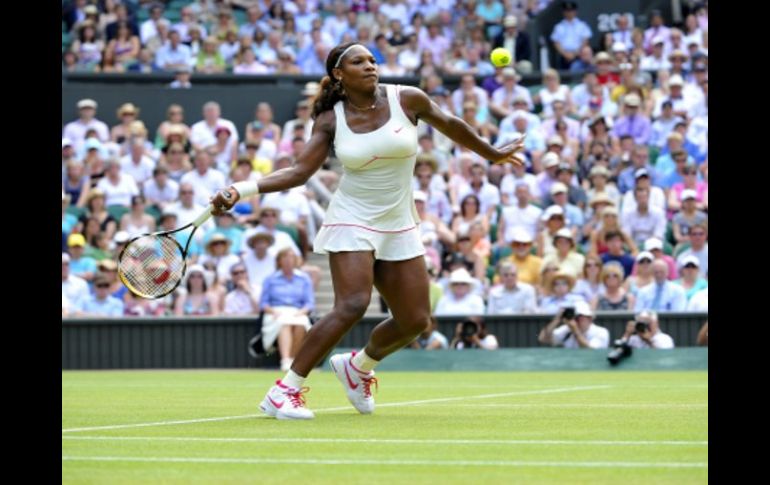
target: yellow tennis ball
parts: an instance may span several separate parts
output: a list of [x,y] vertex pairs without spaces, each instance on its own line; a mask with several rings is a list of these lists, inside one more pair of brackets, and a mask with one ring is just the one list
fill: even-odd
[[510,64],[512,58],[511,53],[506,49],[501,47],[493,50],[490,55],[490,59],[493,65],[498,67],[502,67],[506,66]]

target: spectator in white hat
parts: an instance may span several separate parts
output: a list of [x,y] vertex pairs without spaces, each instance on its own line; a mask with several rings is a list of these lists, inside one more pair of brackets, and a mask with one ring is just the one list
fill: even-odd
[[101,142],[107,142],[109,139],[109,129],[106,124],[95,117],[97,108],[97,102],[91,99],[82,99],[77,104],[79,118],[65,125],[62,136],[72,143],[75,152],[81,152],[84,144],[87,132],[92,129],[96,130],[98,138]]
[[654,255],[649,251],[640,251],[635,258],[636,263],[634,269],[634,274],[626,278],[623,285],[626,290],[632,295],[636,296],[636,295],[640,289],[651,284],[653,280],[652,267],[652,263],[655,259]]
[[553,243],[556,251],[544,255],[543,264],[546,265],[553,262],[557,264],[560,272],[571,276],[577,279],[582,272],[585,261],[585,257],[581,254],[575,251],[576,246],[573,232],[566,228],[562,228],[554,234]]
[[106,198],[105,203],[108,207],[114,205],[119,205],[128,208],[131,206],[131,198],[139,193],[139,189],[132,176],[121,172],[121,165],[119,159],[111,159],[105,162],[106,169],[105,176],[97,183],[96,188],[100,190],[104,193]]
[[513,263],[517,269],[517,278],[519,282],[526,283],[534,286],[540,284],[540,276],[542,264],[542,259],[538,256],[531,253],[533,239],[532,234],[520,227],[513,230],[511,236],[512,255],[504,260]]
[[554,205],[562,208],[564,213],[567,226],[570,230],[576,239],[584,223],[583,213],[580,208],[570,203],[568,199],[568,188],[563,182],[556,182],[551,187],[550,193]]
[[565,308],[561,308],[554,318],[541,331],[538,337],[539,342],[545,345],[558,346],[571,349],[584,348],[600,349],[609,347],[609,330],[593,323],[594,313],[586,302],[580,301],[574,304],[574,316],[565,315]]
[[90,294],[87,281],[80,277],[75,275],[70,272],[70,264],[71,258],[69,254],[62,252],[62,299],[68,301],[70,305],[70,310],[76,309],[79,303]]
[[[700,260],[700,269],[704,274],[708,274],[708,244],[707,240],[708,236],[707,224],[697,223],[691,226],[689,234],[690,239],[689,243],[690,247],[682,251],[677,258],[677,262],[681,262],[687,255],[695,255]],[[682,246],[687,248],[687,242]]]
[[[646,145],[633,145],[633,141],[629,138],[627,138],[631,145],[627,155],[629,160],[618,160],[617,170],[619,170],[618,179],[618,189],[623,194],[633,189],[636,184],[636,172],[640,169],[644,169],[651,179],[650,181],[654,184],[655,169],[649,162],[649,151]],[[630,160],[630,167],[626,164]]]
[[661,260],[655,260],[652,262],[653,282],[638,291],[635,307],[635,311],[649,310],[658,311],[684,311],[686,304],[686,297],[685,292],[681,285],[675,283],[667,280],[668,268],[667,264]]
[[612,131],[614,147],[619,147],[621,135],[629,135],[633,137],[634,143],[646,145],[649,141],[651,130],[651,123],[648,117],[641,112],[641,106],[642,100],[635,92],[624,96],[624,104],[623,115],[618,118],[613,127]]
[[681,278],[674,282],[683,287],[688,301],[699,291],[708,287],[708,281],[704,278],[700,276],[700,261],[695,255],[687,255],[678,262]]
[[556,153],[548,152],[541,157],[540,164],[542,165],[543,171],[536,175],[539,192],[542,195],[550,193],[552,184],[558,182],[556,174],[560,162],[560,158]]
[[511,115],[514,111],[513,101],[516,97],[521,96],[527,99],[527,108],[532,110],[533,106],[529,90],[525,87],[516,84],[522,78],[513,67],[507,67],[502,70],[503,81],[502,86],[493,91],[489,106],[490,111],[497,117],[502,118]]
[[[665,213],[666,209],[666,196],[664,190],[652,183],[652,174],[645,168],[640,168],[634,174],[634,188],[643,188],[648,190],[649,194],[649,207],[659,210]],[[629,190],[623,196],[621,202],[622,213],[624,214],[636,211],[637,206],[635,190]]]
[[503,47],[513,54],[513,58],[511,62],[520,70],[526,74],[532,71],[532,64],[530,60],[531,54],[531,48],[529,36],[527,32],[523,31],[523,26],[520,28],[516,15],[506,15],[503,19],[503,30],[493,38],[492,48]]
[[663,260],[669,266],[668,280],[675,280],[679,275],[676,261],[669,255],[665,254],[664,247],[664,242],[660,239],[655,237],[651,237],[644,242],[644,251],[650,252],[653,256],[654,260]]
[[553,241],[555,234],[561,229],[566,227],[566,221],[564,211],[562,207],[555,205],[551,205],[543,213],[541,220],[544,224],[544,228],[539,232],[536,239],[537,255],[541,257],[556,251]]
[[696,205],[696,201],[697,195],[695,191],[690,189],[682,190],[680,199],[681,203],[681,210],[675,214],[672,220],[674,237],[677,243],[680,244],[690,241],[689,231],[692,226],[696,224],[707,224],[708,220],[708,215],[704,212],[697,210]]
[[675,212],[681,209],[681,195],[686,189],[695,192],[695,205],[697,210],[707,210],[708,200],[708,184],[706,181],[698,180],[698,170],[696,166],[692,165],[686,165],[683,170],[682,177],[684,182],[675,183],[671,186],[668,196],[668,210]]
[[662,37],[658,36],[651,40],[647,55],[642,58],[640,62],[640,68],[645,71],[654,71],[667,70],[671,68],[671,63],[665,53],[665,48],[666,40]]
[[460,268],[452,272],[449,279],[450,291],[442,296],[439,300],[436,307],[435,315],[483,315],[485,312],[485,307],[483,299],[478,295],[472,292],[472,287],[474,280],[466,269]]
[[590,183],[590,187],[585,194],[589,202],[589,211],[593,213],[590,209],[593,209],[593,200],[598,197],[603,196],[615,206],[619,206],[621,201],[621,195],[615,183],[610,181],[611,172],[605,166],[596,164],[592,167],[587,178]]

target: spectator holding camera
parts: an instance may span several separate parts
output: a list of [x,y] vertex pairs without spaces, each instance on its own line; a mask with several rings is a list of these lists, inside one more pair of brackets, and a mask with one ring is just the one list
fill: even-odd
[[460,350],[468,348],[475,348],[487,350],[495,350],[499,348],[498,340],[494,335],[487,333],[484,322],[479,318],[470,318],[456,325],[456,332],[450,346],[454,349]]
[[449,344],[447,338],[437,330],[438,325],[435,316],[430,316],[430,324],[415,340],[410,346],[411,348],[416,349],[428,350],[447,349],[449,348]]
[[634,321],[629,321],[622,339],[632,348],[643,348],[670,349],[674,348],[674,342],[671,336],[662,332],[659,327],[657,312],[645,310],[638,314]]
[[547,325],[541,330],[538,339],[541,344],[574,349],[579,348],[609,348],[609,330],[593,323],[594,315],[589,305],[583,301],[575,302],[574,307],[563,307]]

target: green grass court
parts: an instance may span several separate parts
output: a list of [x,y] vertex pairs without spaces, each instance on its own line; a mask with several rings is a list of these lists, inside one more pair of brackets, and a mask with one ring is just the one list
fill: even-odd
[[262,417],[256,406],[272,383],[282,375],[279,371],[66,371],[62,373],[62,483],[162,483],[166,484],[207,483],[368,483],[486,483],[613,483],[706,483],[708,479],[708,372],[381,372],[376,414],[361,416],[348,404],[341,386],[329,371],[314,372],[308,382],[307,405],[317,413],[314,421],[279,421]]

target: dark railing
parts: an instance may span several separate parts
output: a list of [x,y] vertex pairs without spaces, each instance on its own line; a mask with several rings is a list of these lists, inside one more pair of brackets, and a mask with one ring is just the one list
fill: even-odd
[[[62,369],[177,368],[238,368],[271,366],[277,362],[275,354],[255,360],[247,353],[247,344],[254,334],[256,318],[178,318],[168,318],[62,319]],[[484,317],[487,330],[497,337],[501,347],[515,348],[538,347],[537,336],[540,330],[550,319],[549,315]],[[679,313],[660,314],[661,329],[672,336],[678,347],[695,346],[698,331],[707,318],[707,314]],[[365,317],[338,344],[342,347],[361,347],[367,342],[370,332],[384,317]],[[620,337],[631,314],[615,313],[604,313],[597,316],[596,323],[608,328],[612,339]],[[439,330],[451,340],[455,326],[463,317],[440,317]]]

